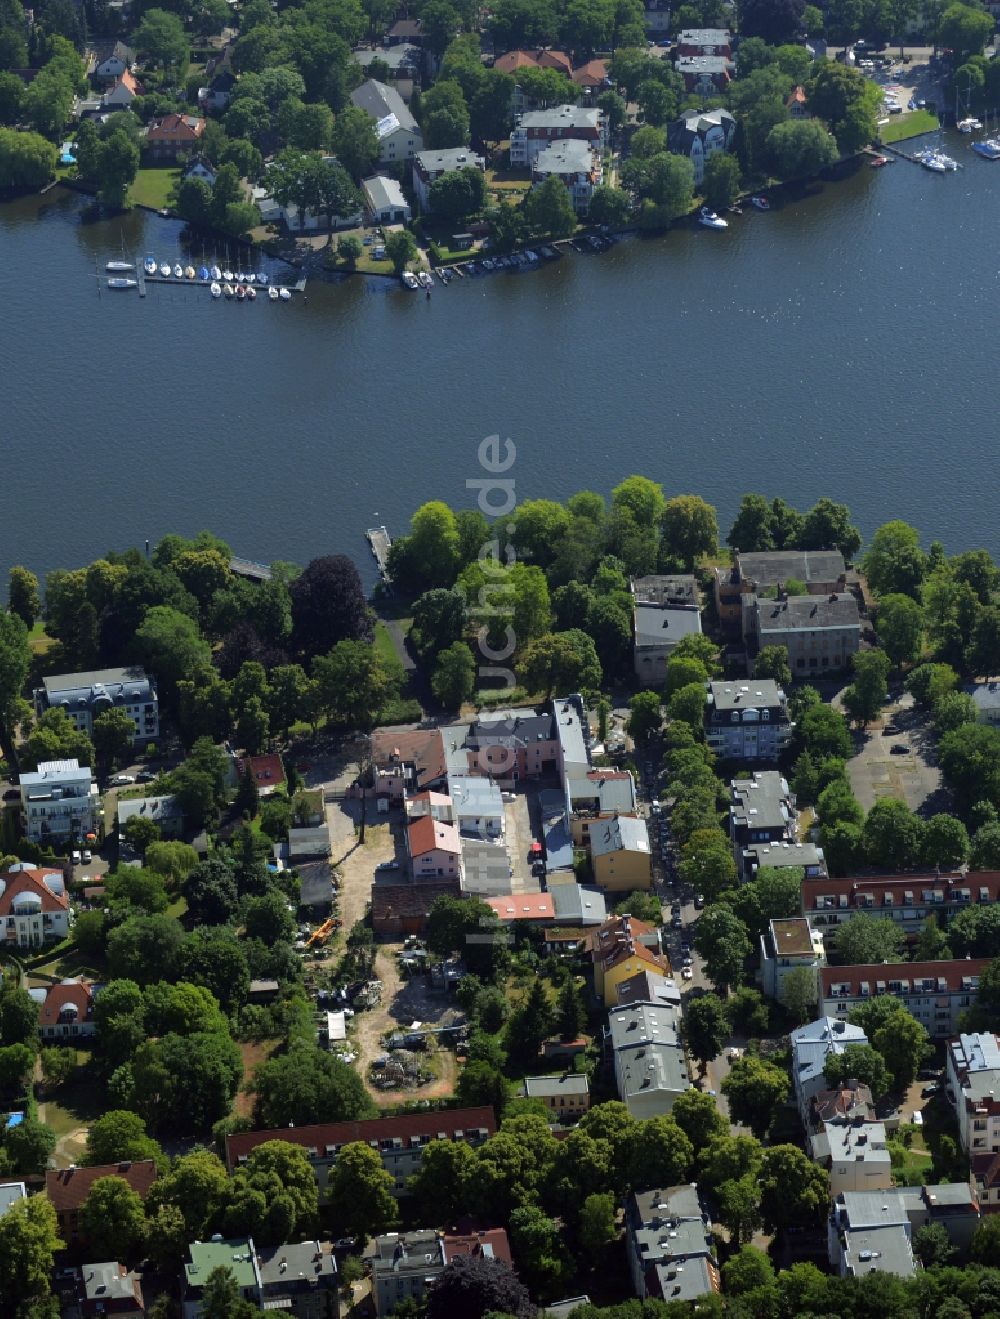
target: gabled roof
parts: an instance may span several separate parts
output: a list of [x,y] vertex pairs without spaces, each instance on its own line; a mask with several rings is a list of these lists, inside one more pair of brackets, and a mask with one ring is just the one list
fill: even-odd
[[353,104],[364,111],[380,125],[394,116],[395,124],[387,126],[387,131],[392,131],[397,127],[412,133],[419,132],[417,122],[396,89],[374,79],[368,79],[352,92],[350,98]]
[[147,142],[181,143],[195,141],[204,133],[206,120],[196,116],[172,113],[150,123],[146,136]]
[[414,819],[408,827],[409,850],[413,858],[435,850],[440,850],[457,855],[461,854],[461,844],[457,829],[453,824],[435,820],[431,815],[423,815]]
[[46,1176],[45,1191],[57,1213],[76,1210],[82,1205],[95,1181],[112,1176],[120,1177],[144,1200],[157,1176],[155,1163],[149,1159],[88,1167],[76,1167],[47,1171]]
[[57,1025],[64,1011],[71,1011],[75,1016],[76,1021],[82,1023],[88,1021],[92,1015],[96,987],[94,983],[77,979],[64,981],[49,988],[42,1004],[39,1016],[39,1027],[49,1027]]
[[958,992],[964,988],[971,991],[978,989],[979,978],[990,963],[990,958],[967,958],[922,962],[882,963],[820,968],[820,992],[823,999],[860,996],[862,982],[869,984],[872,997],[879,992],[878,985],[902,981],[919,993],[924,980],[928,985],[928,992]]
[[603,59],[593,59],[575,70],[572,75],[573,80],[577,85],[586,87],[595,86],[603,86],[608,78],[608,61]]
[[596,857],[621,852],[639,853],[648,855],[650,851],[648,831],[644,820],[625,816],[617,816],[612,819],[596,821],[591,827],[589,836],[592,856]]
[[13,867],[0,873],[0,917],[13,915],[12,909],[15,899],[23,895],[35,895],[40,901],[40,909],[43,914],[68,910],[69,905],[62,871],[36,869],[27,867]]
[[439,729],[402,731],[380,730],[372,734],[371,742],[373,759],[377,768],[383,770],[409,763],[414,766],[417,787],[422,787],[443,777],[446,772],[444,745]]
[[498,1259],[508,1264],[513,1264],[507,1232],[501,1227],[482,1231],[471,1231],[467,1233],[444,1234],[443,1239],[444,1258],[446,1263],[459,1256],[485,1257]]
[[550,892],[544,893],[521,893],[507,897],[487,898],[486,902],[496,914],[501,922],[552,921],[555,917],[554,901]]

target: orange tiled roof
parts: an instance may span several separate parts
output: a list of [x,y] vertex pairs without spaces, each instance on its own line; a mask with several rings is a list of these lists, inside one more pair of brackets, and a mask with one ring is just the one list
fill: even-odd
[[0,897],[0,917],[11,915],[13,902],[19,896],[26,893],[33,893],[41,898],[41,912],[54,912],[68,909],[68,899],[65,893],[59,894],[53,893],[44,881],[46,876],[50,875],[62,880],[62,873],[54,870],[28,869],[13,872],[7,871],[0,874],[0,880],[4,885],[4,890]]

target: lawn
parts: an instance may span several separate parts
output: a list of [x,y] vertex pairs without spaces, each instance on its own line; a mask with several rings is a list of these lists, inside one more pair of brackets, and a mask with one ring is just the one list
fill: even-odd
[[907,112],[891,117],[888,123],[879,126],[879,141],[885,144],[892,144],[935,131],[940,127],[937,116],[925,109]]
[[[388,628],[383,621],[378,620],[375,627],[374,646],[376,652],[382,660],[388,673],[402,683],[405,676],[402,663],[399,657]],[[409,629],[404,624],[403,628],[404,632]]]
[[44,655],[55,643],[54,639],[47,634],[43,622],[39,621],[34,624],[29,634],[29,644],[34,655]]
[[131,200],[136,204],[160,210],[167,207],[171,195],[180,175],[179,167],[140,168],[130,190]]
[[[898,1185],[921,1185],[930,1180],[933,1161],[931,1154],[927,1148],[922,1128],[909,1124],[899,1126],[898,1138],[887,1142],[892,1161],[893,1178]],[[904,1132],[911,1141],[909,1146],[903,1144]]]

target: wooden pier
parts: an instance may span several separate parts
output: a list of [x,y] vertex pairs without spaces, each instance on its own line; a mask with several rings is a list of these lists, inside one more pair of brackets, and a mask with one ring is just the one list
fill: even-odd
[[365,535],[378,568],[382,580],[388,584],[390,580],[388,572],[388,553],[392,543],[391,538],[385,525],[367,529]]
[[270,566],[243,558],[233,556],[230,561],[230,571],[235,575],[249,580],[261,582],[271,581],[272,571]]

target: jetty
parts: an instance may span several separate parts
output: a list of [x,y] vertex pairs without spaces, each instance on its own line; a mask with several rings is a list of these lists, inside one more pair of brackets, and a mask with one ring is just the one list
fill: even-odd
[[242,578],[259,582],[271,581],[272,571],[270,566],[239,557],[232,557],[230,561],[230,570],[233,574]]
[[385,526],[381,525],[367,530],[365,535],[383,581],[388,584],[390,580],[388,569],[388,553],[392,543],[391,538]]

